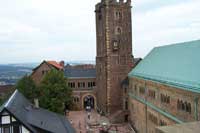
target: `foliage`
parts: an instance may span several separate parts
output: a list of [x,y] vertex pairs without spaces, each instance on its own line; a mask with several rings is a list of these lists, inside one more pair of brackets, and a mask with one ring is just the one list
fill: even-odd
[[13,89],[12,91],[7,92],[4,94],[0,96],[0,105],[1,105],[6,101],[7,101],[12,94],[13,93]]
[[33,102],[34,98],[37,98],[38,96],[39,91],[34,82],[30,76],[24,76],[23,78],[18,81],[16,85],[16,89],[17,89],[27,98],[31,101]]
[[41,83],[39,88],[41,91],[41,96],[39,100],[40,102],[40,106],[49,110],[55,112],[62,114],[64,110],[65,106],[70,106],[72,102],[72,96],[71,98],[72,92],[72,91],[68,86],[66,82],[66,78],[65,78],[63,73],[62,71],[52,70],[45,75]]

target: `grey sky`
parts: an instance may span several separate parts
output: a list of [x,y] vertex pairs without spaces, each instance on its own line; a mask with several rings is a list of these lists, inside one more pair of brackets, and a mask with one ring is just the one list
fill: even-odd
[[[95,32],[95,19],[94,8],[96,3],[101,0],[0,0],[0,63],[34,62],[39,62],[45,59],[50,60],[64,60],[68,61],[77,60],[95,60],[96,49]],[[134,0],[132,3],[133,42],[133,55],[136,57],[144,57],[153,47],[172,43],[200,39],[200,0]]]

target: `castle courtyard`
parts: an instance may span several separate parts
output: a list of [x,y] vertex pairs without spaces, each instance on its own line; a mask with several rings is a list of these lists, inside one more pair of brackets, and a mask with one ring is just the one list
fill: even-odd
[[[99,133],[103,128],[104,125],[106,129],[107,128],[109,133],[134,133],[128,123],[116,124],[110,124],[109,119],[103,116],[100,116],[96,111],[92,110],[91,112],[83,111],[70,111],[67,117],[70,121],[71,122],[73,127],[75,128],[77,133],[88,133],[86,132],[93,133]],[[90,115],[90,118],[88,118],[88,115]]]

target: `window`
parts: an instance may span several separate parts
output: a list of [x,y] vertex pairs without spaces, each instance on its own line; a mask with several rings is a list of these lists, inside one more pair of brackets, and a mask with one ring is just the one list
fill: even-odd
[[166,103],[169,104],[170,102],[170,96],[169,96],[162,94],[161,93],[160,98],[162,103]]
[[157,117],[153,114],[152,113],[148,113],[150,114],[147,116],[149,116],[149,120],[153,122],[153,123],[157,125],[158,121]]
[[68,85],[70,88],[75,88],[75,82],[69,82]]
[[157,93],[153,90],[148,90],[148,96],[154,99],[155,99],[155,93]]
[[79,101],[79,97],[74,97],[73,99],[74,103],[78,103]]
[[115,30],[115,35],[119,35],[122,34],[122,28],[120,27],[116,27]]
[[48,70],[42,70],[42,75],[44,75],[48,73]]
[[85,88],[85,82],[78,82],[78,88]]
[[115,41],[113,43],[113,51],[119,50],[118,49],[119,45],[118,47],[118,43],[119,42]]
[[2,116],[2,122],[1,120],[2,124],[10,124],[10,116]]
[[136,93],[137,91],[137,85],[134,85],[134,89]]
[[184,111],[185,112],[191,113],[191,103],[187,102],[188,101],[183,102],[183,101],[178,99],[177,102],[177,109],[180,110]]
[[96,83],[94,82],[88,82],[88,88],[91,88],[96,86]]
[[166,126],[167,124],[165,121],[161,120],[160,121],[160,126]]
[[145,92],[145,88],[143,87],[139,87],[139,90],[140,94],[144,94]]
[[122,12],[120,11],[116,11],[114,16],[115,16],[116,21],[117,20],[122,19]]

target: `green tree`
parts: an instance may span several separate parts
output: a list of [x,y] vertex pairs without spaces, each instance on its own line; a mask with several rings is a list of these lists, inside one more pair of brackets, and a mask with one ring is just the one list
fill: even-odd
[[45,75],[41,83],[39,89],[40,87],[41,92],[41,96],[39,100],[40,102],[40,106],[54,112],[61,113],[62,115],[66,105],[67,106],[70,107],[72,103],[72,99],[71,94],[72,96],[72,90],[67,86],[66,79],[64,76],[63,72],[55,70],[51,70]]
[[23,78],[18,81],[15,87],[17,89],[27,98],[32,102],[33,102],[34,98],[37,98],[38,96],[39,91],[34,82],[30,76],[24,76]]

